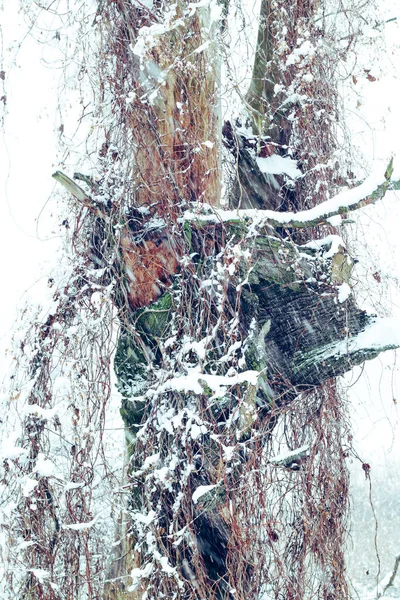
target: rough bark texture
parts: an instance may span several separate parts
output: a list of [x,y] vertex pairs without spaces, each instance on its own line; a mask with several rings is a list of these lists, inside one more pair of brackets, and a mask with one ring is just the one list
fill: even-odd
[[[285,227],[272,220],[261,228],[240,219],[227,223],[188,222],[183,215],[187,208],[220,204],[221,158],[218,100],[219,72],[211,7],[189,3],[155,5],[152,12],[121,0],[107,4],[109,21],[118,25],[108,38],[118,57],[112,91],[118,103],[127,141],[132,139],[132,178],[124,181],[124,201],[101,213],[95,203],[92,210],[98,219],[117,227],[115,303],[119,311],[121,326],[114,368],[123,398],[121,410],[126,429],[129,494],[126,508],[131,519],[120,518],[117,544],[111,556],[104,594],[107,600],[153,598],[213,599],[257,597],[276,575],[275,594],[299,600],[315,586],[303,584],[313,559],[320,577],[319,598],[345,600],[347,595],[342,544],[347,497],[347,478],[343,464],[340,402],[327,381],[380,352],[374,348],[355,349],[350,343],[374,318],[359,310],[351,296],[340,303],[337,287],[349,283],[352,261],[341,246],[335,254],[303,247],[299,243],[323,232],[296,233],[305,224],[294,219]],[[252,80],[244,104],[248,114],[225,124],[221,133],[235,171],[228,194],[230,207],[301,211],[328,199],[344,182],[335,176],[332,155],[335,148],[336,96],[328,76],[337,66],[319,40],[322,34],[314,22],[317,1],[262,0]],[[293,484],[290,473],[294,465],[270,461],[266,449],[279,420],[294,403],[298,402],[301,428],[307,428],[315,446],[299,453],[310,464]],[[281,478],[269,467],[285,469],[286,495],[299,495],[297,517],[285,524],[287,541],[281,542],[274,519],[264,507],[262,494],[270,476],[279,489]],[[274,156],[296,160],[299,175],[294,179],[285,172],[262,173],[256,159]],[[56,177],[86,207],[91,198],[59,173]],[[335,449],[336,471],[331,478],[326,462],[331,447]],[[197,502],[192,496],[199,486],[212,486]],[[231,464],[224,456],[225,448],[235,448],[236,458]],[[377,192],[381,198],[388,188],[391,172]],[[308,224],[308,228],[326,223],[330,214]],[[293,573],[278,572],[284,562],[292,566]],[[305,33],[312,52],[301,51]],[[198,374],[195,385],[185,380],[193,371]],[[251,510],[252,484],[259,494]],[[212,388],[213,377],[225,382]],[[292,444],[302,436],[294,430]]]
[[[335,345],[362,332],[374,318],[357,308],[352,295],[343,304],[338,301],[338,285],[349,281],[352,261],[341,249],[327,261],[312,250],[264,233],[250,238],[245,245],[251,254],[250,260],[241,262],[241,273],[246,283],[233,279],[226,284],[233,290],[238,284],[242,288],[240,313],[243,327],[248,331],[254,318],[260,333],[260,358],[267,369],[266,377],[271,382],[281,379],[302,390],[319,385],[328,378],[342,374],[364,359],[359,354],[334,352]],[[143,339],[151,338],[156,343],[157,339],[169,337],[168,315],[172,308],[170,295],[168,291],[158,302],[140,310],[136,315],[132,314],[138,338]],[[224,226],[214,225],[191,231],[192,247],[198,247],[196,240],[221,239]],[[247,226],[236,223],[228,226],[223,235],[232,239],[233,234],[239,242]],[[133,359],[139,370],[144,362],[143,353],[139,345]],[[335,284],[331,283],[331,269],[339,259],[341,267],[336,274]],[[120,353],[127,353],[121,346]]]

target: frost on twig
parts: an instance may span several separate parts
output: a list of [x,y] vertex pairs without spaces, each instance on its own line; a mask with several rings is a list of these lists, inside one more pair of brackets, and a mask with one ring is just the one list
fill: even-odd
[[298,469],[301,462],[305,460],[309,454],[310,448],[310,444],[306,444],[294,450],[282,453],[270,459],[271,463],[277,466],[282,466],[294,470]]

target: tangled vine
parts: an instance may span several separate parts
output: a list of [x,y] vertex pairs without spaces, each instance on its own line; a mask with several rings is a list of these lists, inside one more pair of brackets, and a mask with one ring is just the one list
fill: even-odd
[[[235,81],[228,51],[255,24],[231,25],[244,16],[243,7],[215,2],[145,3],[122,0],[104,0],[87,6],[82,25],[81,50],[90,38],[97,53],[90,59],[81,52],[81,75],[91,83],[82,93],[94,96],[89,139],[90,174],[76,172],[73,179],[59,172],[54,175],[72,194],[69,216],[63,220],[69,260],[57,282],[51,309],[45,319],[32,317],[27,336],[15,336],[17,373],[11,387],[11,403],[18,404],[21,427],[12,455],[3,463],[2,492],[15,500],[3,525],[9,540],[6,588],[18,598],[55,600],[76,598],[189,599],[255,598],[342,600],[349,597],[344,558],[349,483],[345,460],[351,443],[346,408],[333,377],[369,356],[357,354],[332,359],[317,355],[318,348],[357,335],[369,321],[351,298],[338,302],[338,286],[348,285],[352,262],[341,245],[332,250],[336,231],[331,224],[299,230],[219,217],[216,208],[225,206],[299,212],[327,200],[344,185],[354,185],[348,155],[338,152],[340,62],[356,41],[357,8],[331,10],[330,2],[263,0],[252,75],[242,84]],[[124,470],[122,476],[105,444],[112,401],[112,360],[121,398],[121,413],[125,426]],[[230,93],[235,109],[222,118],[219,98]],[[271,173],[264,169],[270,158],[286,166]],[[324,318],[335,321],[328,332]]]

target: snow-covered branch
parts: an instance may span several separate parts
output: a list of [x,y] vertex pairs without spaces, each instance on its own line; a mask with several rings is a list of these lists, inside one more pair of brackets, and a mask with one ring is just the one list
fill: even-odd
[[249,220],[259,226],[268,225],[274,227],[303,228],[308,227],[314,227],[326,224],[337,225],[337,218],[350,212],[358,210],[383,198],[388,190],[400,190],[400,181],[392,181],[393,167],[393,159],[391,159],[384,175],[376,173],[371,174],[363,183],[356,187],[342,191],[326,201],[310,209],[297,212],[281,212],[269,210],[248,209],[229,210],[215,209],[209,214],[205,214],[187,211],[184,216],[184,221],[194,221],[198,223],[217,222],[237,222]]
[[277,466],[282,466],[288,468],[294,469],[298,468],[300,463],[309,455],[310,445],[306,444],[292,451],[284,452],[270,459],[271,463]]
[[[198,213],[191,211],[186,211],[182,219],[185,222],[195,222],[199,224],[214,222],[237,222],[250,220],[254,224],[259,226],[268,225],[274,227],[302,228],[319,226],[325,224],[338,225],[337,218],[350,212],[358,210],[383,198],[388,190],[400,190],[400,180],[392,181],[393,167],[393,159],[391,159],[383,176],[377,173],[371,174],[365,181],[355,188],[344,190],[326,201],[308,210],[300,211],[296,213],[254,209],[234,210],[213,209],[209,214]],[[62,172],[58,171],[53,174],[53,178],[57,181],[83,205],[100,217],[105,218],[104,207],[99,207],[97,202],[90,197],[78,184]],[[206,205],[201,205],[203,210]]]

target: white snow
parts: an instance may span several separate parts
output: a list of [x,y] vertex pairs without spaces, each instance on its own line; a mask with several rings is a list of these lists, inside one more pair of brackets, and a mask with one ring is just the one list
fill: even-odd
[[302,80],[308,83],[311,83],[314,79],[314,75],[313,77],[312,73],[306,73],[301,76]]
[[161,36],[168,32],[176,29],[180,26],[184,25],[184,19],[178,19],[172,21],[176,13],[176,5],[172,5],[171,10],[165,12],[165,23],[156,23],[150,26],[144,26],[140,28],[135,45],[131,45],[131,49],[134,54],[142,59],[149,50],[155,46],[157,42],[156,38]]
[[206,426],[202,425],[198,426],[196,423],[192,425],[190,432],[191,438],[194,440],[198,439],[200,436],[206,434],[208,431]]
[[193,503],[196,504],[201,497],[206,494],[217,486],[217,484],[213,485],[206,485],[200,486],[193,492],[192,497]]
[[226,446],[222,445],[222,448],[224,456],[224,461],[225,459],[228,463],[231,460],[235,452],[236,447],[234,446]]
[[195,351],[199,358],[200,359],[204,359],[206,354],[206,349],[210,341],[209,336],[197,342],[191,340],[187,337],[184,341],[181,352],[183,356],[191,351]]
[[378,319],[364,331],[357,336],[349,340],[349,344],[352,349],[375,348],[395,348],[400,347],[400,318],[388,317]]
[[331,217],[330,217],[327,219],[328,223],[334,227],[337,227],[341,225],[342,219],[340,215],[336,215]]
[[144,461],[140,469],[136,471],[132,472],[132,477],[136,477],[140,476],[144,472],[148,470],[158,461],[160,457],[160,453],[155,453],[155,454],[148,456]]
[[18,545],[16,550],[19,552],[20,551],[22,551],[34,545],[35,543],[34,541],[30,540],[26,541],[21,542],[19,545]]
[[189,17],[193,16],[196,10],[204,8],[209,8],[209,21],[211,26],[213,22],[217,22],[220,18],[222,13],[222,7],[218,4],[217,0],[199,0],[199,2],[192,2],[188,4],[189,13],[188,14]]
[[145,525],[148,525],[152,523],[156,517],[156,513],[152,510],[147,514],[143,514],[139,512],[137,512],[133,513],[132,517],[134,521]]
[[153,554],[158,561],[161,567],[163,572],[170,575],[177,575],[177,571],[175,567],[172,567],[169,563],[168,558],[165,556],[161,556],[159,552],[155,551]]
[[131,570],[130,575],[132,579],[132,585],[128,587],[128,592],[134,592],[140,584],[141,578],[146,578],[150,576],[152,572],[154,567],[152,562],[148,562],[144,567],[139,568],[135,568]]
[[[248,383],[253,386],[257,385],[257,381],[260,374],[259,371],[249,370],[224,376],[202,373],[200,365],[192,368],[188,368],[186,375],[177,374],[163,383],[159,384],[156,389],[152,388],[147,391],[145,395],[133,397],[134,401],[144,401],[148,398],[154,397],[171,390],[187,393],[192,392],[200,395],[204,393],[204,383],[215,393],[210,399],[220,398],[225,394],[227,389],[235,385],[242,383]],[[165,428],[172,434],[171,418],[175,416],[172,408],[169,412],[159,416],[159,424]],[[141,436],[141,429],[136,434]]]
[[68,482],[65,483],[64,490],[67,491],[84,487],[84,482],[77,482],[77,483],[68,481],[70,482]]
[[297,212],[280,212],[268,210],[248,209],[234,210],[210,209],[211,213],[207,214],[196,213],[192,211],[186,211],[181,221],[190,221],[198,219],[207,222],[222,222],[233,221],[239,219],[250,219],[255,223],[261,225],[270,219],[283,225],[287,224],[294,220],[298,222],[306,223],[313,220],[323,219],[327,215],[334,213],[339,213],[340,209],[349,208],[357,204],[362,200],[369,197],[376,189],[386,181],[382,168],[374,170],[369,177],[361,184],[354,188],[344,190],[326,201],[310,209]]
[[222,5],[219,4],[217,0],[211,0],[210,5],[209,19],[211,24],[219,21],[221,17],[223,9]]
[[315,53],[315,47],[311,44],[309,40],[305,40],[299,47],[294,49],[292,53],[287,57],[286,64],[288,66],[299,63],[301,57],[313,56]]
[[50,577],[50,572],[43,569],[37,569],[33,568],[28,570],[31,572],[42,584],[45,579],[49,579]]
[[285,462],[291,459],[291,458],[295,459],[297,457],[302,455],[306,452],[307,452],[309,448],[309,444],[306,444],[296,449],[295,450],[283,452],[270,459],[271,464],[272,463],[278,463]]
[[176,376],[166,382],[165,389],[169,389],[184,392],[193,392],[197,394],[204,393],[202,382],[207,386],[213,390],[214,394],[211,398],[219,398],[225,394],[227,388],[237,384],[247,382],[255,386],[260,372],[251,370],[229,376],[214,375],[202,373],[198,366],[189,370],[187,375]]
[[154,472],[154,477],[160,481],[163,482],[167,482],[170,476],[170,471],[169,467],[165,466],[164,466]]
[[[63,376],[59,376],[55,378],[53,385],[53,394],[57,395],[59,394],[62,396],[67,396],[71,391],[71,383],[69,379],[67,377]],[[69,334],[74,333],[69,331]]]
[[23,484],[23,488],[22,490],[23,494],[25,497],[29,497],[38,484],[38,481],[31,478],[27,476],[23,476],[21,483]]
[[92,528],[100,518],[104,512],[105,511],[102,511],[96,515],[91,521],[87,522],[76,523],[68,524],[63,524],[61,528],[71,530],[78,531],[83,531]]
[[[137,40],[135,44],[131,46],[131,51],[142,60],[148,51],[158,43],[157,38],[186,24],[183,18],[178,18],[174,19],[176,15],[176,4],[172,4],[169,10],[164,12],[165,18],[164,23],[155,23],[150,26],[144,26],[140,28],[137,36]],[[201,0],[200,2],[188,4],[187,10],[184,14],[184,17],[192,17],[196,10],[204,8],[209,8],[209,12],[208,19],[210,27],[215,22],[219,20],[222,12],[222,9],[215,0]],[[199,54],[208,48],[211,41],[207,40],[193,52]]]
[[2,460],[7,459],[14,459],[24,457],[25,459],[28,455],[28,450],[14,445],[14,441],[11,439],[7,439],[2,442],[1,452],[0,450],[0,456]]
[[339,303],[343,303],[344,302],[348,299],[351,294],[351,289],[349,285],[345,282],[338,286],[338,299]]
[[202,52],[207,49],[210,43],[210,41],[208,40],[202,44],[197,48],[194,51],[194,53],[198,54]]
[[275,154],[268,157],[256,157],[256,161],[259,168],[262,173],[267,174],[285,174],[294,179],[301,177],[302,173],[297,166],[297,162],[289,157],[284,157]]
[[302,246],[304,247],[316,250],[324,250],[325,247],[327,250],[323,252],[324,258],[331,258],[339,252],[340,247],[345,248],[345,243],[339,235],[331,234],[326,237],[310,241]]
[[338,355],[344,355],[358,351],[366,350],[382,350],[395,349],[400,347],[400,318],[387,317],[385,318],[379,318],[356,336],[352,337],[348,337],[342,341],[336,343],[326,347],[321,354],[322,359]]
[[45,477],[49,477],[55,474],[56,468],[53,462],[45,457],[42,453],[39,453],[34,470],[39,476]]
[[24,412],[26,416],[31,415],[41,418],[44,420],[52,420],[57,413],[57,409],[55,407],[53,408],[46,409],[42,407],[37,404],[32,404],[24,406]]

